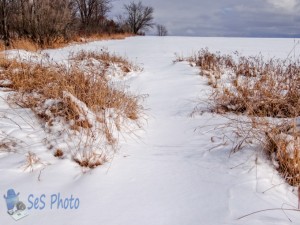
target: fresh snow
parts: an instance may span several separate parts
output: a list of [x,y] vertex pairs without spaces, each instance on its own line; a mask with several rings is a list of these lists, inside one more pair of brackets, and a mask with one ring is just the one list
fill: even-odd
[[[237,218],[259,210],[277,208],[298,208],[297,193],[283,181],[271,163],[263,157],[259,150],[245,148],[241,151],[231,155],[232,144],[223,135],[234,138],[230,130],[218,129],[226,126],[227,120],[222,116],[206,112],[202,114],[191,116],[194,108],[200,102],[207,100],[211,90],[205,77],[199,76],[199,69],[184,62],[174,64],[175,54],[188,56],[207,46],[210,51],[219,51],[225,54],[231,54],[237,50],[243,55],[255,55],[262,53],[266,58],[275,57],[286,58],[294,46],[294,39],[203,38],[181,37],[133,37],[122,40],[95,42],[79,45],[72,45],[63,49],[47,50],[34,54],[23,51],[11,51],[7,53],[12,57],[20,57],[24,60],[30,58],[39,61],[46,59],[59,63],[68,63],[70,54],[83,50],[100,51],[104,48],[128,58],[142,67],[144,71],[129,75],[125,81],[133,93],[148,95],[144,103],[147,119],[144,123],[143,129],[136,131],[135,135],[120,136],[120,149],[109,163],[84,173],[77,164],[68,159],[61,160],[54,157],[48,149],[43,125],[39,123],[31,111],[7,104],[5,99],[9,93],[0,90],[0,141],[12,147],[12,153],[0,152],[0,192],[4,195],[8,189],[13,188],[20,193],[20,199],[28,205],[27,197],[32,193],[35,198],[45,194],[45,209],[29,209],[29,215],[17,223],[24,224],[37,224],[50,225],[57,224],[138,225],[234,225],[267,225],[300,224],[300,212],[278,210],[263,212],[238,220]],[[62,198],[80,198],[80,207],[76,209],[50,209],[50,196],[59,193]],[[36,153],[40,160],[34,168],[24,170],[26,163],[26,154],[29,151]],[[16,224],[7,213],[4,197],[0,203],[1,224]],[[299,55],[298,45],[291,55]],[[59,140],[54,140],[60,145],[65,145]],[[205,108],[204,102],[200,107]]]

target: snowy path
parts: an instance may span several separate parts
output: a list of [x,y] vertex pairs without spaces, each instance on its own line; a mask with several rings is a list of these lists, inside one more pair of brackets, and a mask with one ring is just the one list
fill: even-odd
[[[82,48],[96,50],[106,46],[112,51],[127,55],[131,59],[143,64],[144,72],[128,81],[134,92],[149,95],[145,103],[149,117],[143,131],[138,132],[140,139],[130,139],[120,144],[121,148],[112,163],[83,175],[78,168],[74,168],[74,164],[60,161],[55,165],[47,167],[42,173],[41,181],[37,180],[38,172],[28,174],[5,171],[8,175],[0,184],[2,193],[12,184],[25,196],[29,193],[50,195],[59,192],[66,196],[72,194],[80,198],[80,207],[77,211],[48,209],[31,211],[29,216],[20,223],[25,224],[60,224],[137,225],[198,225],[241,224],[245,225],[274,224],[291,224],[283,213],[279,211],[262,213],[240,220],[235,220],[240,216],[262,209],[281,207],[282,203],[297,205],[296,197],[286,185],[280,185],[263,194],[262,192],[273,186],[282,182],[275,171],[260,158],[255,165],[256,153],[250,150],[238,153],[229,158],[230,146],[223,146],[207,151],[212,147],[222,143],[221,134],[217,131],[210,131],[213,127],[204,127],[225,122],[221,117],[206,113],[193,119],[189,116],[196,103],[192,101],[199,97],[205,98],[209,90],[206,80],[197,75],[198,70],[184,63],[172,64],[175,52],[186,54],[206,46],[213,50],[221,50],[225,52],[247,49],[246,53],[256,53],[273,47],[273,52],[266,53],[281,55],[287,54],[281,50],[293,43],[282,40],[275,42],[261,40],[254,44],[249,40],[234,41],[227,39],[211,39],[131,38],[122,41],[96,42],[59,51],[51,50],[47,51],[50,56],[58,60],[66,58],[69,50],[76,51]],[[299,224],[300,213],[288,212],[288,216],[293,220],[293,224]],[[6,224],[13,224],[11,218],[2,216]],[[5,212],[5,205],[0,203],[0,211]],[[210,141],[212,136],[217,137],[215,144]],[[195,127],[203,127],[195,133]]]

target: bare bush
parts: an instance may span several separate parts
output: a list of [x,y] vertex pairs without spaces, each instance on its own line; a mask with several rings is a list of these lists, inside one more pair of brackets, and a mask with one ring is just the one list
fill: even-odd
[[156,27],[157,31],[157,35],[160,36],[167,36],[168,34],[167,28],[163,25],[158,24]]

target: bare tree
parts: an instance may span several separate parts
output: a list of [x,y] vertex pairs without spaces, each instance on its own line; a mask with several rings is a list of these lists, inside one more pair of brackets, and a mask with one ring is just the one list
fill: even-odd
[[107,14],[111,9],[111,0],[74,0],[78,12],[80,16],[81,24],[81,28],[84,30],[90,29],[92,27],[96,27],[102,25],[105,21]]
[[9,14],[11,11],[11,1],[9,0],[1,0],[0,3],[0,16],[1,22],[0,26],[1,32],[0,30],[3,39],[6,46],[9,46],[10,42],[9,28],[8,19]]
[[160,36],[167,36],[168,34],[167,28],[163,25],[158,24],[156,27],[157,29],[157,35]]
[[126,23],[127,23],[131,33],[137,34],[142,31],[144,31],[154,26],[153,19],[154,8],[148,6],[144,6],[141,2],[136,3],[134,2],[129,3],[131,4],[125,5],[124,5],[126,16]]

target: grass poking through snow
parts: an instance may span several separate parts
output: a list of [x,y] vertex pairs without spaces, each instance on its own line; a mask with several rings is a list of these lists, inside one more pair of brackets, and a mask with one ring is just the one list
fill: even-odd
[[[122,131],[124,127],[139,126],[139,120],[143,112],[143,108],[141,104],[143,97],[131,94],[124,86],[114,84],[110,80],[110,76],[114,76],[114,70],[110,71],[107,77],[107,70],[113,65],[122,70],[123,76],[139,68],[124,58],[107,52],[95,53],[97,52],[80,52],[71,59],[70,66],[24,62],[20,62],[15,60],[1,59],[0,64],[1,69],[0,78],[0,87],[8,88],[13,91],[8,100],[24,108],[30,108],[45,126],[45,130],[51,138],[48,141],[54,156],[60,158],[68,157],[72,159],[81,166],[91,168],[101,165],[108,160],[117,148],[118,138],[118,132]],[[94,69],[93,65],[82,62],[92,58],[97,61],[97,65],[103,69]],[[61,140],[67,143],[68,147],[62,150],[56,140]],[[32,154],[29,154],[29,159],[34,158]]]
[[234,152],[240,149],[245,145],[253,144],[253,140],[258,141],[264,151],[288,183],[294,186],[300,185],[300,61],[288,59],[271,59],[265,60],[261,55],[252,57],[247,57],[241,56],[236,52],[232,55],[222,55],[219,53],[211,53],[207,49],[203,49],[196,54],[190,57],[177,57],[176,62],[189,61],[190,65],[199,67],[200,75],[208,77],[208,84],[213,87],[212,94],[209,99],[212,111],[220,114],[230,113],[249,116],[246,121],[238,117],[232,123],[234,124],[235,132],[239,137],[239,141],[235,145]]

